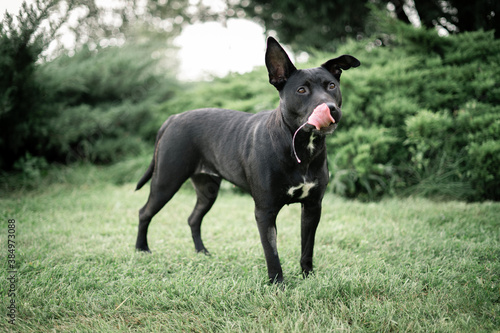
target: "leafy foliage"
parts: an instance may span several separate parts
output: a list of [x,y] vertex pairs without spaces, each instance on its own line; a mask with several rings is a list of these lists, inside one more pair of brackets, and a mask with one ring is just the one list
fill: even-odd
[[[0,169],[10,169],[15,165],[19,170],[22,161],[36,159],[44,159],[34,147],[40,146],[40,142],[47,134],[45,128],[47,120],[53,113],[46,114],[43,109],[47,102],[46,95],[50,93],[42,80],[37,79],[38,68],[44,57],[44,52],[57,35],[59,30],[68,20],[75,10],[80,9],[80,16],[77,21],[84,18],[92,18],[95,13],[93,1],[70,0],[66,1],[56,0],[36,0],[29,6],[25,1],[16,17],[6,13],[0,24],[0,70],[2,74],[0,81]],[[85,15],[81,16],[83,7],[87,9]],[[47,107],[50,111],[53,107]]]
[[33,80],[35,69],[35,63],[43,49],[46,36],[38,31],[39,25],[49,14],[50,5],[39,13],[24,3],[24,16],[18,15],[16,24],[13,17],[7,14],[4,21],[0,22],[0,70],[1,74],[0,79],[0,167],[11,166],[19,158],[24,155],[24,145],[34,141],[32,130],[39,122],[35,119],[30,119],[32,111],[43,95],[43,88]]
[[159,67],[158,61],[151,58],[152,49],[151,45],[135,45],[118,48],[110,48],[93,51],[86,49],[79,52],[73,57],[64,56],[41,67],[37,78],[43,81],[48,93],[45,97],[47,104],[43,106],[43,115],[50,115],[42,129],[45,133],[37,145],[37,153],[53,160],[61,161],[86,160],[99,163],[108,163],[116,161],[126,155],[137,153],[144,147],[143,140],[152,140],[157,130],[158,120],[154,110],[162,101],[169,98],[177,88],[176,80],[159,73],[165,73]]
[[361,196],[366,199],[374,199],[381,195],[390,191],[388,182],[395,181],[397,176],[394,170],[393,164],[397,161],[397,156],[393,156],[393,152],[398,150],[400,144],[398,139],[388,128],[374,127],[368,128],[356,127],[346,131],[340,131],[331,137],[328,142],[330,153],[330,167],[332,174],[331,186],[334,192],[344,196],[351,197]]
[[[339,52],[355,54],[360,59],[363,67],[344,76],[342,80],[346,111],[340,131],[346,131],[345,135],[356,138],[357,127],[385,129],[395,137],[390,146],[390,154],[380,163],[395,173],[384,177],[385,194],[404,188],[423,194],[421,184],[427,184],[423,192],[427,195],[460,199],[500,199],[496,190],[500,185],[500,176],[492,167],[497,158],[495,153],[500,134],[498,117],[500,64],[500,44],[494,37],[492,32],[476,32],[459,34],[435,41],[435,32],[423,29],[415,29],[403,24],[393,24],[395,34],[382,36],[371,43],[350,43]],[[351,161],[336,165],[344,170],[359,170],[357,160],[336,157],[335,161]],[[357,194],[370,193],[369,189],[381,182],[378,178],[370,182],[370,186],[361,186]],[[334,135],[332,143],[341,138],[340,132]],[[380,176],[375,171],[372,176]]]
[[395,17],[401,22],[408,24],[412,21],[428,29],[438,29],[443,32],[450,34],[461,32],[481,30],[495,31],[498,39],[500,32],[500,22],[498,18],[500,11],[500,5],[499,1],[485,0],[472,1],[462,0],[450,0],[446,1],[436,0],[416,0],[411,2],[399,0],[379,0],[349,1],[345,0],[329,1],[313,0],[301,1],[285,0],[272,2],[264,0],[248,0],[239,2],[227,1],[230,6],[237,10],[229,10],[227,15],[242,16],[241,9],[247,15],[263,23],[267,31],[273,31],[277,32],[282,41],[302,50],[312,47],[324,50],[336,49],[340,43],[349,38],[358,38],[369,35],[375,29],[372,14],[373,10],[383,10]]
[[231,109],[254,113],[269,109],[274,109],[277,105],[279,101],[279,97],[275,89],[270,86],[268,82],[268,77],[265,68],[259,68],[249,73],[243,74],[232,73],[223,78],[218,78],[209,83],[205,82],[195,83],[189,83],[183,93],[179,93],[170,100],[167,100],[162,106],[163,114],[171,114],[194,109],[207,107],[211,107]]
[[364,1],[351,1],[347,0],[333,1],[312,0],[306,1],[282,0],[274,2],[263,0],[252,0],[245,3],[242,7],[249,16],[257,18],[262,21],[267,30],[277,31],[282,41],[300,48],[308,48],[313,47],[323,49],[330,48],[336,44],[342,39],[364,35],[366,31],[366,25],[369,9]]
[[[499,200],[500,176],[498,169],[500,133],[499,107],[500,103],[500,43],[491,32],[480,31],[441,37],[433,30],[420,29],[375,15],[379,32],[369,39],[349,42],[339,48],[338,53],[352,54],[361,60],[362,67],[345,72],[341,78],[344,101],[343,119],[337,131],[329,140],[329,160],[332,171],[331,190],[344,196],[370,200],[393,194],[414,194],[444,198],[479,200]],[[243,75],[234,74],[205,83],[179,83],[169,75],[175,66],[168,57],[164,61],[164,51],[158,42],[127,43],[122,47],[96,48],[94,44],[81,49],[72,56],[62,56],[50,62],[36,63],[46,39],[43,34],[37,40],[36,23],[43,18],[33,14],[26,19],[25,26],[18,29],[8,19],[2,22],[0,40],[0,66],[5,74],[0,79],[0,133],[1,169],[15,168],[31,178],[39,178],[53,161],[65,163],[84,160],[96,163],[110,163],[151,149],[157,129],[169,115],[202,107],[217,107],[253,112],[276,108],[279,99],[275,89],[268,84],[264,67]],[[335,56],[324,51],[311,51],[310,62],[297,67],[314,67]]]
[[138,38],[122,47],[100,48],[90,41],[72,55],[62,55],[50,62],[44,62],[42,53],[73,9],[81,5],[79,1],[69,1],[65,16],[55,20],[51,18],[54,13],[60,13],[61,1],[38,0],[32,7],[24,4],[16,20],[7,13],[0,26],[0,69],[2,73],[0,80],[0,168],[4,170],[15,169],[33,177],[40,174],[34,171],[38,165],[42,172],[49,162],[68,162],[83,160],[99,163],[111,163],[128,154],[140,152],[144,145],[143,140],[154,138],[158,124],[154,111],[158,104],[171,96],[178,86],[166,66],[174,68],[161,43],[153,38]]
[[[391,34],[383,34],[370,40],[346,43],[338,52],[355,55],[362,63],[362,67],[343,73],[341,80],[344,104],[342,121],[338,129],[328,140],[330,167],[332,171],[331,190],[343,196],[374,200],[384,195],[411,194],[462,200],[499,199],[500,177],[496,167],[500,127],[499,112],[500,42],[495,40],[492,32],[476,32],[440,37],[433,30],[417,29],[392,21]],[[200,107],[220,107],[253,112],[275,108],[279,101],[274,88],[268,84],[265,68],[243,75],[234,74],[222,79],[216,79],[209,84],[199,82],[162,105],[163,113],[179,112]],[[298,66],[303,68],[317,66],[335,55],[319,51],[314,53],[309,62]]]

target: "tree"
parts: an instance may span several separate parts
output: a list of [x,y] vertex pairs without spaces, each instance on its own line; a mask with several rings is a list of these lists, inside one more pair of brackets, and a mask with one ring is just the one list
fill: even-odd
[[445,29],[450,33],[481,30],[496,30],[495,35],[497,39],[500,35],[500,21],[497,16],[500,15],[500,2],[493,0],[470,1],[464,0],[450,0],[446,1],[432,0],[416,0],[415,6],[423,26],[429,27],[440,26]]
[[[38,0],[32,5],[23,4],[16,18],[6,13],[4,19],[0,24],[0,79],[0,168],[9,168],[20,157],[26,153],[24,148],[28,145],[36,145],[35,133],[40,120],[36,115],[37,109],[36,105],[44,99],[43,87],[35,82],[34,75],[37,61],[58,30],[74,8],[79,5],[76,1],[69,1],[68,10],[63,18],[54,20],[51,16],[58,8],[60,1],[56,0],[46,1]],[[43,22],[49,27],[43,27]]]
[[333,43],[348,37],[355,37],[365,33],[366,21],[369,11],[364,1],[341,0],[333,1],[311,0],[300,1],[290,0],[275,1],[259,0],[243,1],[236,7],[243,8],[248,16],[259,19],[267,29],[276,31],[283,42],[300,48],[311,47],[322,49],[331,47]]
[[324,49],[333,48],[340,41],[350,38],[357,38],[374,31],[370,17],[371,8],[387,9],[389,13],[405,23],[418,22],[423,26],[429,28],[437,28],[448,33],[454,33],[479,30],[495,30],[496,39],[500,36],[500,1],[494,0],[480,0],[476,1],[460,0],[364,0],[338,0],[332,1],[310,0],[297,1],[291,0],[274,1],[262,0],[244,0],[234,5],[230,5],[235,1],[227,0],[229,7],[234,9],[229,14],[241,16],[238,10],[243,10],[249,16],[262,22],[268,31],[272,30],[276,31],[283,42],[302,49],[309,47]]

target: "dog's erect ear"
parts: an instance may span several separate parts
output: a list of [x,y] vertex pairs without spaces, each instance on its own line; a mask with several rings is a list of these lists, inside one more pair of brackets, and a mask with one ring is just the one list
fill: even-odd
[[352,67],[358,67],[360,64],[359,60],[352,56],[348,55],[343,55],[337,58],[332,59],[323,64],[322,67],[326,69],[330,72],[340,81],[340,77],[342,70],[346,70]]
[[269,37],[267,41],[267,48],[265,58],[266,67],[267,67],[269,75],[269,82],[273,85],[279,90],[283,88],[286,82],[293,72],[296,71],[296,68],[290,60],[287,54],[281,46],[273,37]]

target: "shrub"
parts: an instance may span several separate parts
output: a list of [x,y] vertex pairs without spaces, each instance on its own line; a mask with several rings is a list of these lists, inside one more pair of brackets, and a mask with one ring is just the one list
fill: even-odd
[[26,16],[22,17],[17,17],[17,21],[7,13],[2,21],[0,21],[0,143],[0,168],[11,168],[18,159],[25,157],[25,146],[37,140],[32,135],[32,129],[38,125],[38,119],[33,116],[35,107],[43,96],[43,87],[33,79],[36,67],[35,63],[43,49],[44,35],[35,33],[44,18],[43,15],[37,15],[24,4]]
[[435,161],[444,150],[450,150],[454,148],[450,147],[452,139],[451,138],[455,135],[452,117],[445,113],[434,113],[427,110],[423,110],[416,115],[408,118],[405,120],[406,130],[406,139],[405,144],[408,148],[410,155],[410,160],[415,169],[422,170],[428,168],[431,162]]
[[[338,53],[351,53],[360,59],[362,66],[342,76],[344,102],[342,125],[334,136],[351,137],[355,145],[359,125],[366,128],[374,126],[389,130],[392,136],[404,144],[393,146],[392,153],[376,163],[394,166],[391,173],[379,175],[388,185],[381,194],[401,193],[471,200],[500,199],[495,189],[500,187],[500,176],[492,167],[497,161],[495,150],[500,139],[499,97],[500,57],[500,41],[495,40],[492,32],[471,32],[440,38],[432,31],[393,24],[394,35],[379,37],[378,43],[364,42],[351,43],[344,46]],[[362,178],[358,177],[359,169],[354,163],[343,173],[356,176],[345,179],[344,188],[354,189],[350,196],[372,196],[369,187],[361,185]],[[335,185],[334,190],[343,186]],[[361,146],[354,152],[359,153]],[[342,150],[335,152],[345,154]]]
[[385,193],[390,192],[391,186],[398,182],[393,164],[398,161],[393,151],[400,151],[401,142],[385,128],[373,127],[369,128],[357,127],[346,131],[338,131],[328,141],[330,170],[332,174],[331,186],[333,191],[338,194],[349,197],[358,197],[361,193],[361,198],[374,199]]
[[279,97],[276,91],[268,82],[268,76],[265,69],[261,67],[249,73],[243,74],[239,74],[233,73],[223,78],[217,78],[209,83],[205,82],[189,84],[187,88],[169,100],[165,101],[161,108],[163,114],[168,115],[194,109],[209,107],[232,109],[254,113],[268,109],[274,109],[277,105],[279,101]]
[[[165,55],[164,45],[150,36],[140,35],[128,36],[128,40],[139,40],[121,47],[96,48],[89,31],[88,39],[93,47],[84,46],[72,56],[63,55],[48,63],[41,55],[58,32],[61,25],[69,19],[73,12],[87,6],[80,1],[48,1],[36,1],[32,6],[24,3],[16,19],[6,13],[0,24],[0,123],[0,170],[28,170],[39,164],[30,161],[63,162],[82,160],[100,163],[110,163],[142,149],[144,140],[150,140],[155,137],[158,124],[157,106],[171,95],[177,88],[177,84],[156,55]],[[89,12],[81,20],[86,28],[96,25],[97,11],[90,3]],[[79,26],[74,33],[80,33]],[[164,63],[170,60],[161,58]]]
[[45,156],[49,161],[70,162],[77,160],[85,160],[97,163],[109,163],[117,161],[125,156],[139,153],[145,146],[145,142],[153,141],[160,122],[160,115],[156,112],[159,104],[170,97],[178,87],[176,81],[166,76],[164,71],[158,71],[158,61],[151,58],[152,49],[150,45],[127,45],[123,47],[113,47],[91,51],[86,47],[71,57],[63,56],[49,63],[42,65],[37,72],[37,79],[48,92],[38,107],[43,115],[43,125],[38,127],[38,144],[30,149],[40,156]]
[[[329,163],[332,171],[331,190],[344,196],[364,199],[376,199],[382,196],[395,194],[432,196],[441,198],[479,200],[490,199],[499,200],[498,193],[492,189],[500,187],[500,178],[492,167],[495,161],[493,143],[499,142],[500,128],[499,107],[500,43],[491,32],[464,33],[443,38],[432,31],[393,24],[391,33],[358,42],[350,42],[340,48],[336,54],[352,54],[361,60],[361,67],[344,72],[341,79],[343,98],[343,117],[338,129],[328,140]],[[209,83],[194,84],[163,104],[160,108],[165,115],[202,107],[221,107],[253,112],[275,108],[279,101],[277,91],[268,84],[265,68],[259,68],[253,72],[241,75],[233,74]],[[298,68],[314,67],[337,55],[315,51],[307,64],[297,64]]]
[[[335,54],[313,51],[308,64],[297,64],[299,68],[314,67],[339,54],[352,54],[361,61],[361,67],[344,73],[341,80],[343,96],[343,118],[338,129],[328,140],[329,161],[332,171],[331,190],[344,196],[372,200],[385,195],[402,194],[473,200],[499,200],[500,176],[498,171],[500,132],[500,40],[495,40],[493,32],[480,31],[439,37],[434,30],[418,29],[390,20],[369,39],[345,43]],[[152,147],[156,132],[168,115],[203,107],[217,107],[253,112],[275,108],[280,100],[276,91],[269,83],[264,66],[246,74],[232,74],[209,82],[180,84],[168,76],[169,71],[151,56],[156,47],[154,43],[93,50],[84,48],[71,57],[63,56],[49,63],[33,66],[37,49],[12,51],[11,46],[18,44],[3,29],[0,43],[0,66],[2,70],[0,100],[1,112],[0,167],[14,164],[26,174],[53,161],[85,160],[97,163],[110,163]],[[23,66],[15,67],[22,61],[26,61]]]
[[475,194],[475,198],[498,200],[500,197],[500,167],[500,140],[490,140],[480,143],[472,143],[468,148],[468,161],[467,166],[468,168],[467,175],[470,179],[476,192]]

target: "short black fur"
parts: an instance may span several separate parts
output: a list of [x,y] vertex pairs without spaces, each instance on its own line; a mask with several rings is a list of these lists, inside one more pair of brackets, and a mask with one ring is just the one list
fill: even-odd
[[[139,229],[136,244],[136,250],[150,252],[147,240],[147,231],[152,218],[173,196],[187,179],[191,179],[197,193],[197,202],[188,220],[197,252],[209,253],[201,240],[201,221],[215,202],[222,178],[251,193],[255,204],[255,216],[267,264],[269,280],[273,282],[281,282],[283,278],[276,242],[276,217],[283,206],[292,203],[302,203],[301,230],[301,256],[300,263],[305,277],[314,269],[312,261],[315,235],[321,214],[321,203],[329,178],[327,163],[326,136],[334,131],[342,116],[341,109],[342,101],[339,84],[341,71],[361,64],[353,56],[345,55],[328,61],[321,67],[302,70],[297,70],[279,43],[269,36],[265,58],[270,82],[280,93],[280,103],[277,109],[254,114],[222,109],[199,109],[171,116],[158,131],[153,159],[146,172],[137,185],[138,190],[151,178],[150,194],[147,203],[139,211]],[[292,136],[299,127],[306,122],[316,106],[326,103],[335,122],[319,130],[309,124],[297,133],[295,147],[301,163],[294,158],[292,151]]]

